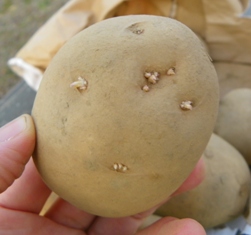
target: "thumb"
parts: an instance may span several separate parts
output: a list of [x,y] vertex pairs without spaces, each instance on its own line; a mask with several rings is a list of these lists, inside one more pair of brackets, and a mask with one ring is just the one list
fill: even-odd
[[31,155],[34,149],[35,143],[35,130],[34,125],[32,119],[30,115],[23,115],[2,127],[0,130],[0,193],[6,190],[22,173],[26,164],[30,158]]
[[152,224],[152,225],[138,232],[137,235],[150,235],[154,234],[163,235],[169,234],[182,235],[206,235],[206,233],[203,227],[196,221],[192,219],[187,218],[183,219],[179,219],[171,217],[165,217]]

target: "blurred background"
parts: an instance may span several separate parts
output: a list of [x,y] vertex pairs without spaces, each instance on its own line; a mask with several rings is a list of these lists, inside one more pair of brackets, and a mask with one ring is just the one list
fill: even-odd
[[35,96],[35,92],[27,86],[25,82],[10,70],[7,65],[7,61],[14,56],[17,52],[35,32],[40,26],[44,24],[49,17],[58,9],[69,0],[56,0],[52,1],[48,0],[0,0],[0,75],[0,126],[1,126],[23,113],[30,113],[33,102]]

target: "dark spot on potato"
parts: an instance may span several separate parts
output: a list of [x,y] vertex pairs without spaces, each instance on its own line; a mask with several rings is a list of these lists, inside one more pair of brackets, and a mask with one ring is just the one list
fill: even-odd
[[68,102],[66,102],[65,108],[69,108],[70,106]]
[[127,29],[131,31],[133,33],[139,35],[143,33],[144,33],[144,28],[142,27],[142,23],[135,23],[131,25],[127,28]]
[[150,175],[150,179],[155,180],[159,179],[161,177],[160,174],[159,174],[155,172],[151,174]]

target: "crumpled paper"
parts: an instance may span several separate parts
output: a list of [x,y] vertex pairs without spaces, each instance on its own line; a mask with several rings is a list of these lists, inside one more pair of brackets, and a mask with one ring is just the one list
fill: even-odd
[[173,18],[185,24],[204,40],[209,49],[209,53],[214,62],[227,62],[250,65],[251,63],[251,18],[243,18],[242,14],[248,6],[249,0],[192,0],[188,1],[184,0],[88,0],[71,0],[55,13],[30,39],[17,53],[14,57],[7,62],[14,72],[25,79],[28,84],[33,88],[37,90],[45,70],[53,57],[66,41],[83,29],[95,23],[108,18],[124,15],[137,14],[147,14],[164,16]]

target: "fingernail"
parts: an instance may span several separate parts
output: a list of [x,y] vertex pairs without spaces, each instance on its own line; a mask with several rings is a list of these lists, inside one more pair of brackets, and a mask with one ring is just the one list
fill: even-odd
[[26,118],[24,115],[15,119],[9,123],[4,126],[0,128],[0,142],[8,141],[12,139],[22,132],[22,131],[26,129],[27,125],[26,122]]

